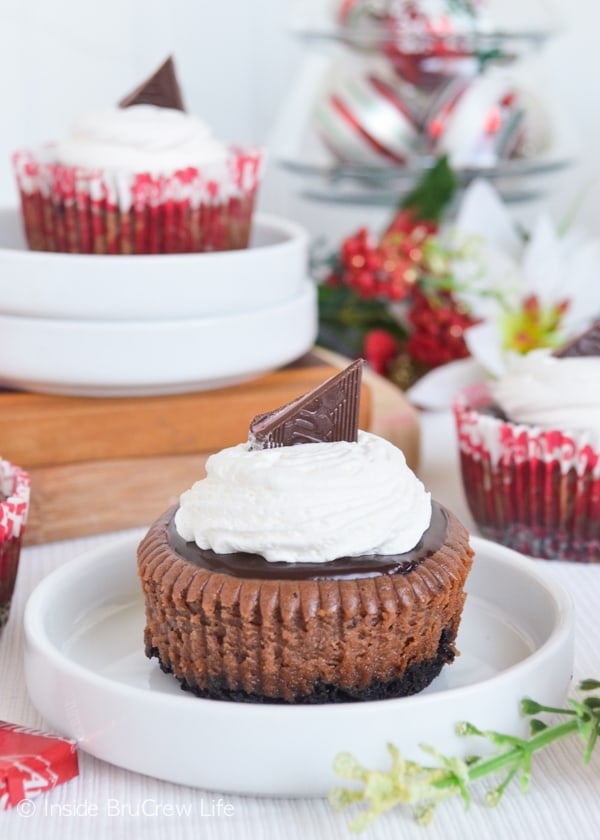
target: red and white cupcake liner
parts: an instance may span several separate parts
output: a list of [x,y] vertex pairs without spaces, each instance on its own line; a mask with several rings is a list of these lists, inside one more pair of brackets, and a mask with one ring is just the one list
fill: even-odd
[[512,423],[486,412],[494,403],[488,385],[480,384],[465,389],[457,395],[454,405],[458,436],[463,484],[472,515],[483,536],[535,557],[593,563],[600,562],[600,446],[592,433],[549,429]]
[[256,195],[262,178],[263,154],[261,150],[232,148],[225,162],[200,168],[189,168],[166,175],[136,174],[61,165],[54,161],[52,145],[38,150],[19,150],[12,157],[21,199],[22,213],[27,241],[31,250],[103,254],[139,254],[180,253],[240,249],[248,245]]
[[0,630],[7,621],[17,573],[22,539],[28,514],[30,494],[30,479],[26,472],[7,461],[0,459],[0,488],[3,498],[0,502]]

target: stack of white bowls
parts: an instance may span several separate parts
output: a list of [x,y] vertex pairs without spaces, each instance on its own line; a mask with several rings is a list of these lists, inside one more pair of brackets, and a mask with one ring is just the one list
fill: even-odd
[[284,219],[257,214],[250,246],[244,250],[195,254],[112,256],[34,252],[26,249],[18,208],[0,209],[0,386],[46,393],[91,396],[135,396],[179,393],[221,387],[250,379],[293,361],[311,348],[316,337],[317,313],[314,284],[307,278],[307,236],[302,228]]

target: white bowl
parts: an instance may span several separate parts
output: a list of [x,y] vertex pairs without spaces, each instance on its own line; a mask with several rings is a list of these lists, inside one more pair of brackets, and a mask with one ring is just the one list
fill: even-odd
[[563,702],[572,674],[574,617],[570,597],[535,562],[498,545],[474,537],[475,561],[467,582],[468,595],[457,642],[462,655],[421,694],[393,700],[309,706],[288,706],[203,700],[180,690],[178,682],[143,655],[144,602],[136,569],[136,550],[142,531],[75,559],[43,580],[30,597],[25,613],[25,674],[31,700],[52,729],[78,740],[81,749],[116,765],[173,782],[227,792],[269,795],[324,795],[336,782],[331,765],[337,752],[350,751],[369,767],[388,767],[387,742],[394,742],[406,757],[428,762],[418,744],[429,743],[446,755],[471,755],[487,749],[482,739],[458,737],[454,724],[465,719],[481,727],[524,737],[529,724],[520,714],[519,701],[526,695],[554,707]]
[[294,360],[311,348],[316,337],[317,321],[315,284],[305,280],[301,292],[288,301],[254,311],[224,316],[156,321],[89,321],[28,318],[0,314],[0,385],[11,388],[58,394],[90,396],[135,396],[178,393],[226,386],[254,377]]
[[190,254],[158,255],[83,255],[32,251],[27,248],[21,226],[20,210],[14,208],[0,209],[0,313],[33,317],[97,320],[139,320],[191,318],[256,310],[288,300],[300,293],[307,271],[307,234],[300,226],[280,218],[257,214],[249,247],[243,250]]

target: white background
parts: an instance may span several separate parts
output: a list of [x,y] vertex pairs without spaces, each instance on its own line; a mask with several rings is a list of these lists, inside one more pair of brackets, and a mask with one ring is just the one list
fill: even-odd
[[[18,147],[63,136],[74,114],[82,109],[113,104],[156,67],[167,54],[174,53],[189,110],[207,119],[220,139],[267,144],[307,50],[288,30],[290,4],[282,0],[101,0],[0,0],[0,203],[14,203],[16,199],[10,164],[10,152]],[[598,41],[600,6],[596,0],[552,0],[562,20],[561,33],[547,45],[537,60],[546,97],[550,91],[573,128],[581,146],[578,165],[556,181],[548,202],[558,218],[585,187],[587,191],[578,219],[591,233],[600,233],[600,51]],[[298,218],[315,232],[330,224],[348,232],[350,210],[319,206],[308,207],[295,199],[287,179],[282,188],[278,169],[272,158],[262,199],[263,208]],[[375,211],[360,210],[361,221],[368,224]],[[539,0],[520,0],[520,10]]]

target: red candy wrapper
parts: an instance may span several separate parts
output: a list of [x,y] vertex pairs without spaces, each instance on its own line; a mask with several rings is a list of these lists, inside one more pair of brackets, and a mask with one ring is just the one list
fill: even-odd
[[78,775],[78,763],[76,742],[10,723],[0,721],[0,810],[15,806],[23,800],[52,789],[58,785],[71,779]]

